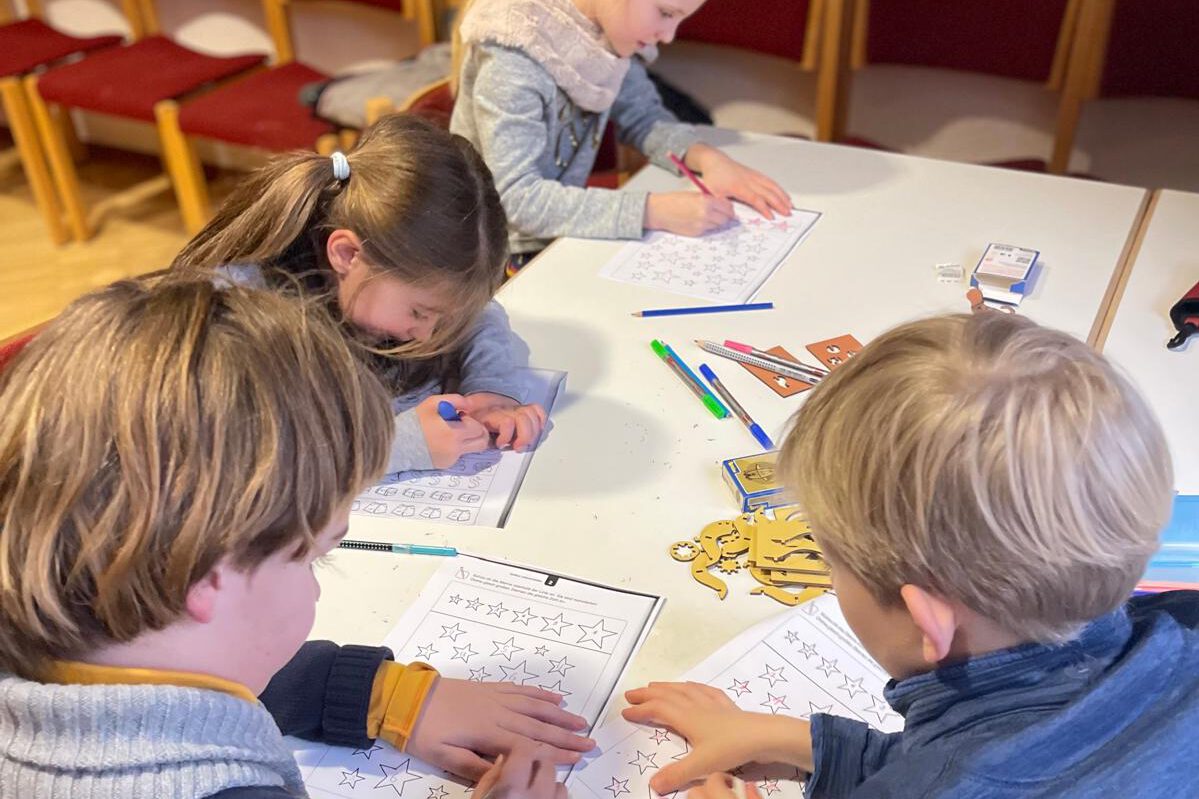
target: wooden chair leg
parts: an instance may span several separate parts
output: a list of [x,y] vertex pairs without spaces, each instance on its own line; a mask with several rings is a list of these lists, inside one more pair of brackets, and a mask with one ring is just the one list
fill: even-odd
[[73,162],[77,164],[86,160],[87,156],[86,148],[80,139],[72,117],[69,111],[59,106],[51,106],[50,112],[55,124],[59,127],[62,139],[66,144],[71,155]]
[[367,99],[365,110],[365,121],[367,126],[372,125],[383,117],[395,112],[397,108],[391,98],[387,97],[376,97]]
[[20,160],[37,206],[44,219],[52,241],[61,245],[69,238],[62,217],[62,212],[51,175],[39,142],[36,126],[32,118],[19,80],[13,76],[0,79],[0,96]]
[[25,77],[25,97],[37,127],[39,136],[54,177],[60,199],[66,211],[67,221],[73,237],[78,241],[83,241],[90,237],[91,233],[77,175],[68,145],[61,136],[62,128],[55,123],[50,110],[38,91],[36,75]]
[[[437,41],[437,23],[433,0],[418,0],[415,4],[415,16],[418,27],[420,44],[423,49]],[[405,3],[405,12],[410,7],[410,3]]]
[[329,156],[340,147],[339,136],[335,133],[327,133],[319,137],[314,148],[319,155]]
[[824,4],[824,36],[820,52],[816,94],[816,141],[837,141],[843,138],[846,132],[851,78],[850,72],[851,48],[857,0],[827,0]]
[[195,235],[204,227],[211,215],[210,203],[203,169],[193,144],[179,127],[179,105],[173,101],[163,101],[154,106],[163,160],[172,184],[185,227],[189,235]]

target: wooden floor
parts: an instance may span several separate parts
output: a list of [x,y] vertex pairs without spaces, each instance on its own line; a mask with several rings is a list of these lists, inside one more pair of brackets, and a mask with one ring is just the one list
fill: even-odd
[[[108,207],[96,237],[85,243],[56,246],[49,240],[19,165],[8,158],[0,174],[0,311],[0,340],[51,318],[78,295],[121,278],[164,268],[187,240],[172,193],[164,191],[128,207]],[[96,203],[161,172],[158,159],[96,148],[79,170],[88,203]],[[233,174],[213,182],[213,200],[219,202],[236,180]],[[12,146],[0,133],[0,151]]]

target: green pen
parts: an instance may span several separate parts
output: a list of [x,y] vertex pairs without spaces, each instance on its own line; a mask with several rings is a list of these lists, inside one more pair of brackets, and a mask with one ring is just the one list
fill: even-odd
[[728,417],[728,410],[714,397],[689,377],[686,371],[678,361],[661,341],[656,339],[651,342],[651,348],[691,390],[710,412],[718,419],[722,419]]

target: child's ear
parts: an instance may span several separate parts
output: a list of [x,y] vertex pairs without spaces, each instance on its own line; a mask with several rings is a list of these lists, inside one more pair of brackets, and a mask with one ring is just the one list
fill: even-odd
[[921,632],[923,644],[922,655],[927,662],[934,665],[944,659],[948,654],[955,638],[959,620],[953,606],[944,599],[926,590],[910,584],[901,587],[901,597],[914,623]]
[[185,604],[187,616],[196,623],[205,624],[211,622],[215,617],[218,604],[219,594],[225,582],[224,568],[223,564],[219,564],[190,587],[187,594]]
[[329,263],[338,276],[343,278],[347,276],[354,267],[362,249],[362,243],[358,236],[352,231],[338,228],[332,232],[327,241],[326,252]]

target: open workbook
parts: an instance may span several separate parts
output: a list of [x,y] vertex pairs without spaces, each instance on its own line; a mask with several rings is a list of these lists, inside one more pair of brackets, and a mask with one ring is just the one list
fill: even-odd
[[[807,718],[814,713],[829,713],[860,720],[886,732],[899,731],[904,723],[881,696],[887,675],[863,649],[848,627],[833,596],[827,595],[787,611],[741,634],[686,674],[661,677],[706,683],[725,691],[741,709]],[[672,731],[635,725],[616,717],[594,732],[600,754],[585,759],[571,774],[568,785],[572,799],[657,799],[648,782],[658,769],[688,754],[688,743]],[[738,777],[756,782],[762,799],[800,799],[805,775],[792,768],[756,764],[740,771]]]
[[[400,662],[423,661],[437,668],[443,676],[486,682],[503,681],[542,687],[564,696],[565,708],[588,719],[589,729],[602,717],[617,685],[660,611],[663,600],[658,596],[597,584],[518,565],[461,555],[445,562],[384,642]],[[318,799],[341,798],[465,799],[472,789],[468,783],[380,742],[367,749],[354,750],[289,739],[310,794]]]
[[[363,492],[352,504],[351,513],[356,515],[389,518],[405,518],[452,524],[503,527],[536,449],[520,452],[492,449],[483,452],[466,454],[453,466],[445,470],[401,472],[387,475],[377,484]],[[565,385],[566,372],[525,368],[524,404],[539,403],[549,414]]]

